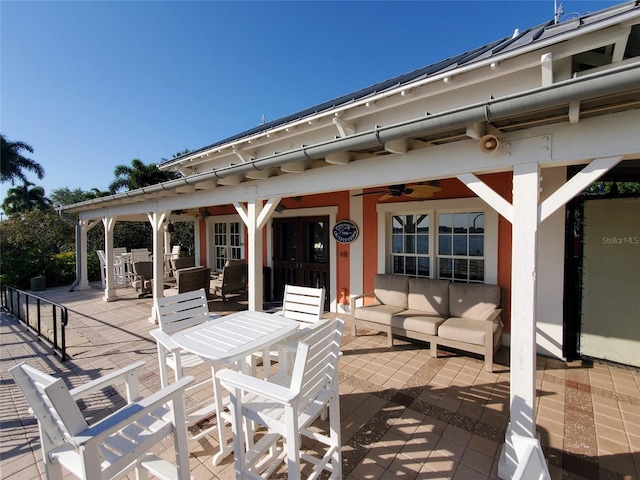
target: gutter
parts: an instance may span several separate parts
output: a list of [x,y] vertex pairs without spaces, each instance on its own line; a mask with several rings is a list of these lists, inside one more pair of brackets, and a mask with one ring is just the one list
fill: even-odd
[[69,293],[70,292],[74,291],[77,286],[79,285],[81,277],[81,261],[79,253],[81,249],[81,232],[79,223],[66,215],[60,208],[58,212],[63,221],[75,226],[75,241],[76,263],[76,277],[69,289]]
[[204,181],[222,179],[230,176],[283,165],[295,161],[325,158],[329,154],[375,147],[397,139],[415,137],[452,128],[460,128],[475,122],[488,122],[518,114],[529,113],[578,101],[599,97],[604,95],[638,89],[638,80],[640,73],[640,63],[635,63],[592,74],[570,79],[547,86],[442,112],[388,126],[380,127],[364,132],[260,158],[241,164],[234,164],[214,170],[115,195],[87,201],[61,208],[60,210],[81,210],[85,207],[97,206],[109,202],[174,189],[181,186],[192,186]]

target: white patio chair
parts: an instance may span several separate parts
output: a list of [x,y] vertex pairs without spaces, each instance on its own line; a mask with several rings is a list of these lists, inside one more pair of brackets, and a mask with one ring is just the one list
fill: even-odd
[[102,287],[104,290],[106,287],[106,258],[103,250],[96,250],[96,253],[99,259],[100,264],[100,268]]
[[[69,391],[63,381],[22,363],[9,370],[22,391],[38,421],[46,478],[52,480],[62,480],[63,468],[79,479],[96,479],[121,478],[135,468],[138,478],[147,478],[148,471],[161,478],[189,479],[189,454],[184,417],[183,395],[186,386],[193,381],[193,377],[187,377],[167,388],[153,394],[145,399],[138,399],[137,369],[145,363],[138,362]],[[96,423],[89,425],[77,405],[76,401],[113,383],[120,378],[127,382],[128,404]],[[173,436],[176,456],[174,465],[147,452],[169,436]]]
[[289,284],[285,286],[282,309],[274,313],[300,322],[300,328],[299,332],[287,338],[286,340],[275,345],[271,354],[271,360],[278,360],[283,368],[288,368],[288,365],[292,364],[292,355],[295,353],[299,339],[306,335],[312,330],[320,326],[324,311],[325,291],[324,287],[319,288],[298,286]]
[[150,261],[152,260],[150,251],[148,249],[144,248],[134,249],[132,247],[131,252],[131,262],[132,264],[136,262],[143,261]]
[[[215,317],[209,314],[206,291],[201,289],[173,295],[157,299],[158,327],[149,333],[156,339],[157,344],[160,378],[162,387],[168,386],[167,368],[172,370],[175,381],[180,380],[184,375],[185,369],[189,369],[203,365],[205,361],[197,355],[184,350],[173,342],[171,335],[181,330],[206,322]],[[215,409],[213,400],[209,394],[203,401],[188,407],[186,411],[186,424],[191,425],[212,414]],[[209,375],[208,377],[194,384],[188,388],[188,392],[203,388],[211,388],[213,380]],[[190,436],[190,440],[196,440],[203,436],[215,427],[202,431],[195,436]]]
[[[281,369],[266,381],[234,370],[222,370],[216,374],[223,386],[230,391],[234,454],[235,478],[248,479],[266,478],[277,469],[282,462],[286,461],[289,480],[301,478],[301,461],[309,462],[314,465],[312,474],[305,478],[317,478],[323,470],[329,471],[331,479],[342,479],[339,397],[338,390],[338,362],[344,325],[343,319],[324,323],[300,341],[291,374]],[[326,446],[321,459],[301,451],[301,436],[305,436]],[[246,432],[251,431],[251,421],[266,427],[267,431],[257,443],[243,442]],[[329,409],[329,432],[321,432],[311,427],[327,405]]]

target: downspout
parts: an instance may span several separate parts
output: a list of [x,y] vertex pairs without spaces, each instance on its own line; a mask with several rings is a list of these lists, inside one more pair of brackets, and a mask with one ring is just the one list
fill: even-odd
[[75,229],[75,242],[76,264],[76,277],[69,290],[71,292],[75,290],[79,283],[81,278],[81,261],[79,253],[81,246],[80,247],[81,239],[81,234],[80,227],[79,223],[66,215],[59,209],[59,214],[62,219],[67,223],[74,225]]

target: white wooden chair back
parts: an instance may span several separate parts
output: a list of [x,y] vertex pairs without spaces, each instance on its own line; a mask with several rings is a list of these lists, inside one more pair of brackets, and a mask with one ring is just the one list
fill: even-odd
[[172,248],[171,253],[171,257],[169,257],[173,259],[181,257],[180,256],[181,250],[181,245],[174,245]]
[[316,329],[299,343],[292,372],[290,390],[298,394],[298,409],[301,413],[312,403],[317,400],[322,390],[334,390],[338,388],[336,375],[344,326],[344,321],[340,319],[327,323]]
[[285,285],[282,311],[281,314],[286,317],[303,323],[310,324],[315,322],[321,319],[324,311],[325,289],[323,288],[304,287],[295,285]]
[[170,334],[182,329],[197,325],[210,319],[206,293],[202,288],[197,290],[181,293],[174,295],[157,299],[157,308],[159,320],[159,329],[166,333]]
[[70,394],[64,381],[39,371],[23,363],[20,368],[13,369],[11,372],[16,382],[19,386],[38,420],[42,435],[46,435],[50,446],[54,447],[64,443],[74,436],[88,428],[88,424]]
[[114,255],[118,255],[123,253],[127,253],[127,248],[125,247],[114,247],[113,249],[113,253]]
[[131,262],[132,264],[136,262],[143,261],[150,261],[151,258],[149,250],[145,248],[140,248],[142,249],[131,249]]
[[105,254],[103,250],[96,250],[96,253],[99,259],[100,264],[100,268],[102,287],[103,289],[106,288],[106,258]]

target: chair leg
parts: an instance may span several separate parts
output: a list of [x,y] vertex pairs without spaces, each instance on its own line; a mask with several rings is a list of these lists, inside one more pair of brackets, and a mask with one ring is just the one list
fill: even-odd
[[300,454],[301,440],[298,425],[298,419],[293,407],[289,405],[285,407],[285,413],[286,435],[284,439],[288,474],[288,480],[300,480]]

